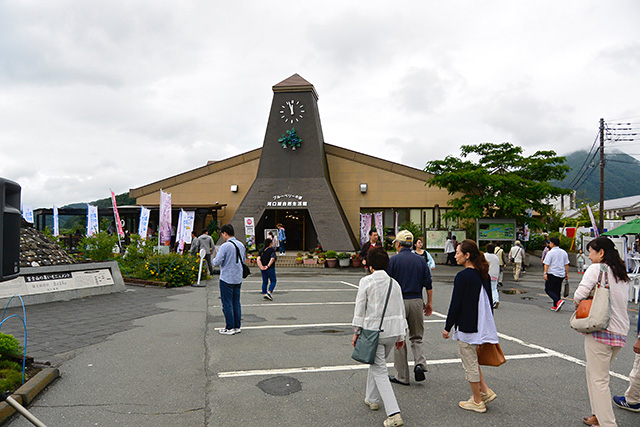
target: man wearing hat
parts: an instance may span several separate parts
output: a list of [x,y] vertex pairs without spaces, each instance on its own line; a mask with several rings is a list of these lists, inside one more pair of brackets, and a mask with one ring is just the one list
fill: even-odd
[[[413,234],[407,230],[402,230],[397,235],[393,243],[398,254],[390,258],[387,273],[399,283],[402,290],[406,316],[409,330],[408,337],[415,364],[414,371],[416,381],[424,381],[426,369],[426,360],[423,353],[424,315],[429,316],[433,313],[433,297],[431,273],[424,257],[419,256],[412,252]],[[391,376],[390,381],[398,384],[409,385],[410,381],[410,374],[408,364],[407,345],[400,349],[394,349],[394,367],[396,371],[396,376]],[[423,303],[423,288],[426,289],[427,303]]]

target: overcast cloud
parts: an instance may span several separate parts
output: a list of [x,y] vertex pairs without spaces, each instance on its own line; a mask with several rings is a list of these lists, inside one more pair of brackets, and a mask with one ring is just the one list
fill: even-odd
[[[553,150],[563,154],[592,146],[600,117],[610,120],[627,118],[640,124],[640,3],[634,0],[604,2],[592,0],[522,2],[506,1],[366,1],[248,1],[230,2],[189,0],[88,2],[77,0],[3,0],[0,7],[0,176],[22,184],[22,203],[38,208],[109,197],[109,188],[119,193],[262,146],[272,95],[271,86],[297,73],[314,85],[320,96],[319,107],[326,142],[422,169],[427,161],[459,153],[459,145],[507,141],[523,146],[528,156],[539,150]],[[633,155],[640,154],[638,145],[618,143],[617,148]]]

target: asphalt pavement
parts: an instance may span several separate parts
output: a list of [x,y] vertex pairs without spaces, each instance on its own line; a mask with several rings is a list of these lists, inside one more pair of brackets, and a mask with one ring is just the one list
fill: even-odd
[[[382,426],[384,411],[371,412],[363,403],[367,367],[350,360],[353,303],[363,269],[279,269],[274,301],[264,301],[260,294],[260,278],[256,269],[243,285],[243,332],[233,336],[221,336],[217,330],[224,326],[216,277],[203,288],[164,288],[127,286],[127,292],[27,307],[28,353],[40,362],[48,361],[59,368],[62,376],[44,391],[29,409],[48,426]],[[394,387],[406,425],[435,426],[485,425],[494,426],[582,425],[581,417],[590,413],[584,371],[583,337],[569,328],[570,304],[557,313],[550,311],[551,301],[545,294],[541,266],[530,266],[518,284],[507,273],[495,317],[507,363],[501,367],[483,369],[488,384],[499,395],[484,415],[460,410],[456,404],[470,395],[454,342],[442,340],[441,333],[457,267],[438,265],[434,273],[435,313],[425,322],[425,353],[429,364],[426,382]],[[611,392],[623,394],[634,356],[630,346],[622,350],[612,365]],[[640,414],[614,409],[620,426],[640,425]],[[18,322],[8,321],[1,330],[22,337]],[[16,415],[7,424],[14,427],[31,425]],[[637,304],[629,304],[632,325],[637,323]],[[571,272],[572,293],[578,281],[577,273]]]

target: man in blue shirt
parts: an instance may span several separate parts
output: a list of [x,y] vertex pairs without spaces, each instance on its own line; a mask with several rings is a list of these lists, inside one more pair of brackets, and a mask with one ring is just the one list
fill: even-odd
[[[412,253],[413,239],[413,234],[407,230],[403,230],[398,233],[394,242],[397,251],[396,255],[390,258],[387,273],[399,283],[402,290],[406,316],[409,330],[408,339],[415,362],[414,371],[416,381],[424,381],[426,369],[426,360],[423,354],[424,315],[429,316],[433,313],[433,297],[431,273],[424,257]],[[401,349],[394,349],[394,367],[396,371],[396,376],[391,376],[389,381],[408,386],[410,382],[408,362],[407,344]],[[423,289],[426,289],[427,297],[427,304],[423,304]]]
[[225,224],[220,229],[221,235],[225,241],[221,246],[216,256],[212,261],[213,265],[220,266],[220,292],[222,304],[222,308],[226,323],[225,328],[219,330],[219,334],[230,335],[241,333],[241,314],[240,293],[242,281],[243,263],[245,259],[245,255],[246,251],[244,245],[235,239],[233,226],[230,224]]

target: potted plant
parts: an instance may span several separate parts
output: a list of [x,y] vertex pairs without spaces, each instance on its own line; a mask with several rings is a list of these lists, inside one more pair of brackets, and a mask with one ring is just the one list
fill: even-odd
[[350,261],[349,255],[343,252],[341,252],[337,254],[337,257],[340,267],[349,267]]
[[337,252],[333,250],[330,250],[326,252],[326,266],[330,268],[333,268],[337,266],[337,261],[338,263],[337,256]]
[[317,264],[317,259],[315,258],[313,253],[309,253],[305,256],[307,257],[303,259],[303,263],[306,265],[310,265]]
[[298,264],[302,264],[303,262],[303,258],[300,256],[299,256],[295,258],[295,263]]
[[358,253],[353,253],[351,256],[352,267],[357,268],[362,267],[362,261]]

